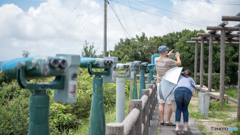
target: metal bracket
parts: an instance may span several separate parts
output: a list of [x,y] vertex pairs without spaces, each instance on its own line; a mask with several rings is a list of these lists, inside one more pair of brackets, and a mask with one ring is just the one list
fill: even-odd
[[92,62],[88,62],[87,69],[88,67],[88,73],[91,75],[101,76],[102,75],[110,75],[110,69],[104,68],[104,71],[100,72],[94,72],[92,69]]
[[46,84],[48,83],[38,84],[27,84],[26,80],[25,79],[25,68],[24,66],[19,69],[18,68],[17,75],[17,81],[19,85],[21,88],[25,88],[31,90],[39,90],[54,89],[64,89],[64,81],[65,77],[63,76],[56,76],[55,80],[53,82]]

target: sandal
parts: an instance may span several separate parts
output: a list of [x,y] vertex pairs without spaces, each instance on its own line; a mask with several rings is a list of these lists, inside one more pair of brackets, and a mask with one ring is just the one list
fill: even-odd
[[176,132],[176,135],[180,134],[179,130],[180,129],[176,127],[175,134]]
[[169,123],[165,123],[165,126],[176,126],[176,124],[174,124],[171,122]]
[[182,132],[181,133],[185,135],[187,134],[187,128],[183,128]]
[[160,125],[164,125],[166,123],[162,122],[164,123],[160,123]]

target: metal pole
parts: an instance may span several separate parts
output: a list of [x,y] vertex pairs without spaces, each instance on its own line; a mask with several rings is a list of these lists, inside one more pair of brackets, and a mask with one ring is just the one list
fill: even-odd
[[198,54],[198,43],[196,40],[195,47],[195,60],[194,73],[194,80],[196,84],[197,82],[197,68]]
[[116,79],[116,123],[122,123],[125,118],[125,80],[122,76],[118,76],[120,77]]
[[149,73],[148,84],[151,84],[151,82],[153,79],[153,74],[154,66],[152,67],[149,66]]
[[104,47],[103,58],[106,57],[107,57],[107,0],[104,0]]
[[92,96],[91,111],[90,117],[89,128],[88,135],[105,135],[105,119],[104,110],[103,93],[103,77],[102,79],[101,75],[96,75],[93,79],[93,92]]
[[49,97],[46,93],[46,90],[34,90],[34,92],[30,97],[30,106],[29,111],[30,115],[29,120],[29,130],[28,135],[50,135],[49,124]]
[[[240,121],[240,63],[238,66],[238,102],[237,113],[238,121]],[[239,63],[240,61],[240,34],[239,36]],[[240,32],[240,27],[239,30]]]
[[208,66],[209,64],[208,77],[208,92],[211,92],[212,86],[212,64],[213,50],[213,36],[211,33],[209,40],[209,62]]
[[203,86],[203,77],[204,63],[204,41],[202,38],[201,43],[201,54],[200,67],[200,88],[204,87]]
[[136,73],[134,73],[134,80],[131,80],[130,93],[130,100],[135,99],[137,99],[137,84],[136,77]]
[[146,68],[148,67],[142,67],[141,73],[140,84],[139,95],[139,99],[141,99],[142,95],[142,89],[146,89],[145,82],[145,76]]
[[221,31],[221,51],[220,56],[221,54],[220,61],[220,101],[223,107],[224,103],[224,92],[225,94],[224,87],[225,71],[225,28],[223,27]]

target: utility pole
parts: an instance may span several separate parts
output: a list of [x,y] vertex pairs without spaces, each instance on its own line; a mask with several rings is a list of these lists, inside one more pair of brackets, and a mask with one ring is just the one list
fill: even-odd
[[104,45],[103,58],[106,57],[107,57],[107,0],[104,0]]

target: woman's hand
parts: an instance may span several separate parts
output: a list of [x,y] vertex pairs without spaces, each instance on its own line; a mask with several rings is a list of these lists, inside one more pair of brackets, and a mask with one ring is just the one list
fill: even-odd
[[195,90],[193,90],[192,95],[193,98],[195,95]]

